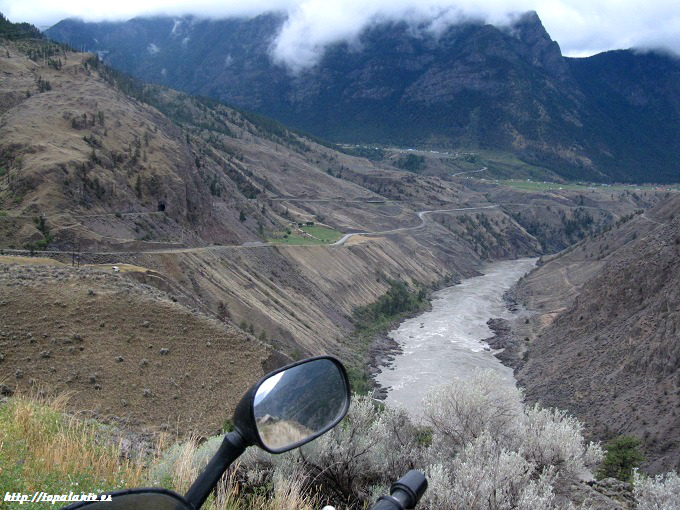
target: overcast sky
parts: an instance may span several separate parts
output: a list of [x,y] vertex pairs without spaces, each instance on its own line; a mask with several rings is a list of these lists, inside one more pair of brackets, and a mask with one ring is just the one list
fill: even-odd
[[158,14],[180,15],[191,14],[208,17],[250,16],[273,10],[287,11],[290,17],[273,48],[274,57],[296,68],[316,61],[327,43],[353,39],[368,24],[387,19],[405,19],[428,24],[433,31],[464,18],[482,19],[497,25],[508,23],[517,13],[533,10],[537,11],[550,36],[560,44],[563,54],[570,56],[586,56],[610,49],[633,48],[663,48],[680,55],[680,9],[678,0],[516,0],[251,0],[147,0],[62,0],[58,2],[45,0],[0,0],[0,12],[13,21],[28,21],[40,27],[49,26],[67,17],[79,17],[89,20],[125,20],[135,16]]

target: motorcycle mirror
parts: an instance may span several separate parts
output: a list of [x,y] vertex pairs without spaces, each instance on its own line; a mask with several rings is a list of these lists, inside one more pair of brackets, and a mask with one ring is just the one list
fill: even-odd
[[234,431],[226,435],[218,450],[184,496],[162,489],[136,489],[112,493],[112,500],[72,504],[62,510],[195,510],[201,507],[231,463],[242,454],[249,445],[257,445],[271,453],[282,453],[307,443],[334,427],[346,415],[350,401],[350,387],[346,371],[340,361],[330,356],[322,356],[308,359],[286,366],[266,375],[246,393],[237,406],[234,415]]
[[63,510],[192,510],[195,508],[185,500],[186,499],[172,491],[159,488],[141,488],[117,491],[104,495],[96,495],[97,500],[76,502],[62,509]]
[[350,390],[348,378],[344,368],[338,360],[329,356],[320,356],[289,365],[268,374],[249,390],[237,407],[234,416],[234,428],[251,444],[256,444],[270,453],[281,453],[305,444],[333,428],[345,415],[349,407],[350,397]]

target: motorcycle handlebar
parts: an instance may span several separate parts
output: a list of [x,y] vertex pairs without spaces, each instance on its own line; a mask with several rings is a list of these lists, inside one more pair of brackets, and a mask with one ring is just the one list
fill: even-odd
[[423,474],[416,470],[410,470],[407,474],[392,485],[390,491],[390,496],[385,495],[379,498],[377,502],[371,507],[371,510],[409,510],[415,508],[420,499],[427,488],[428,484],[427,480]]

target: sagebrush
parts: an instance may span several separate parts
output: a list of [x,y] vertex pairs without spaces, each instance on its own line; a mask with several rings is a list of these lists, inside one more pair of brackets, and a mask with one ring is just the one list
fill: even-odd
[[[459,381],[431,392],[423,402],[423,415],[416,424],[404,410],[384,406],[365,396],[354,396],[347,417],[329,433],[299,449],[278,456],[250,447],[223,479],[206,504],[205,510],[316,510],[329,503],[339,509],[357,509],[369,506],[409,469],[418,469],[426,473],[430,485],[418,508],[422,510],[564,510],[576,508],[567,496],[573,484],[589,478],[604,455],[599,445],[585,442],[581,423],[561,410],[524,405],[522,392],[507,385],[493,372],[479,372],[467,381]],[[218,447],[223,437],[214,437],[200,443],[194,438],[162,449],[162,456],[122,460],[119,448],[102,445],[102,430],[91,422],[83,422],[62,414],[63,400],[47,403],[25,398],[11,398],[0,406],[0,480],[3,486],[26,492],[53,487],[55,492],[77,480],[82,491],[110,490],[121,487],[156,485],[184,493]],[[636,471],[633,480],[637,510],[668,510],[680,508],[680,477],[674,472],[648,479]]]

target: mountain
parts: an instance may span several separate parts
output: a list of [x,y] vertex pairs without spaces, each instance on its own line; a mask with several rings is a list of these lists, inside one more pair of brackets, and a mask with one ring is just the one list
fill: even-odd
[[[636,210],[656,202],[660,193],[649,190],[637,194],[606,187],[514,192],[491,182],[443,179],[400,170],[386,163],[348,155],[258,115],[241,112],[207,98],[194,97],[159,85],[147,85],[102,63],[98,58],[46,40],[32,38],[0,39],[0,321],[0,380],[26,393],[43,384],[76,393],[77,406],[146,423],[175,422],[168,409],[182,414],[182,427],[215,427],[220,398],[232,400],[261,374],[287,359],[326,353],[339,355],[356,379],[366,371],[373,339],[356,335],[357,309],[473,276],[486,261],[532,256],[562,248]],[[194,392],[203,386],[214,393],[209,408],[197,406]],[[121,398],[127,383],[135,398]],[[210,419],[193,419],[194,413],[210,414]],[[143,413],[152,401],[153,413]]]
[[678,415],[680,404],[680,272],[680,197],[674,195],[645,213],[622,217],[615,228],[583,241],[556,256],[546,258],[540,267],[521,281],[513,293],[514,297],[534,311],[534,317],[515,325],[520,344],[524,344],[516,372],[517,381],[525,387],[527,399],[571,411],[584,421],[597,438],[603,439],[622,434],[632,434],[642,439],[647,459],[646,469],[657,472],[680,467],[680,422]]
[[680,145],[679,117],[680,113],[680,60],[676,57],[651,52],[643,53],[621,50],[608,52],[582,59],[566,59],[579,88],[587,99],[587,108],[589,115],[583,128],[586,137],[590,137],[601,150],[592,152],[595,165],[608,166],[608,161],[619,166],[623,180],[640,181],[641,176],[647,175],[648,169],[656,169],[655,179],[664,182],[678,182],[678,164],[677,149]]
[[[374,302],[391,288],[391,280],[429,286],[475,274],[484,260],[537,254],[542,245],[501,209],[491,209],[484,195],[436,178],[420,176],[344,154],[298,135],[272,120],[236,111],[209,99],[199,99],[158,85],[147,85],[105,66],[97,59],[42,39],[14,41],[0,40],[0,222],[0,250],[29,255],[46,249],[50,256],[69,264],[78,257],[82,264],[135,267],[134,278],[163,291],[173,300],[245,331],[292,357],[333,352],[358,365],[365,354],[350,341],[354,308]],[[481,206],[473,225],[483,221],[488,227],[472,236],[461,223],[440,224],[446,213],[419,218],[418,211]],[[357,236],[336,247],[329,244],[349,232],[375,232],[375,236]],[[44,333],[59,335],[50,325]]]
[[552,41],[534,12],[519,17],[511,27],[496,27],[473,22],[452,26],[436,37],[402,22],[381,23],[366,28],[356,44],[337,43],[328,47],[319,63],[296,74],[273,62],[269,49],[286,19],[283,15],[267,14],[248,19],[209,20],[194,18],[136,18],[126,22],[87,23],[68,18],[46,31],[49,37],[97,53],[107,62],[138,77],[271,116],[295,128],[337,142],[409,146],[490,149],[514,153],[527,163],[552,170],[565,178],[595,181],[671,182],[680,180],[680,164],[676,155],[680,146],[680,63],[675,57],[630,51],[609,52],[584,59],[564,58],[556,41]]

